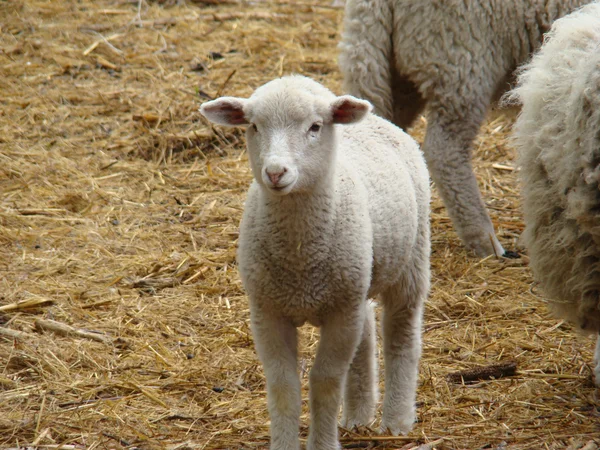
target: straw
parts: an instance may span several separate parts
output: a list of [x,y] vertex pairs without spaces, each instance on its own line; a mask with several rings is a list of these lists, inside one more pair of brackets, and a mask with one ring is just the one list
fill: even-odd
[[[217,449],[268,448],[269,431],[264,374],[253,347],[247,299],[238,275],[235,258],[239,223],[251,174],[244,148],[244,131],[210,126],[198,113],[199,103],[218,95],[249,96],[255,88],[282,74],[305,73],[341,94],[341,76],[336,63],[343,11],[326,0],[314,2],[118,1],[59,1],[23,0],[4,4],[1,9],[0,200],[0,448],[81,449],[128,448],[161,449]],[[381,407],[373,427],[340,431],[344,448],[477,449],[597,448],[599,403],[591,376],[593,342],[550,316],[527,266],[527,260],[479,259],[467,253],[454,232],[437,193],[432,202],[432,289],[425,313],[417,424],[408,437],[378,435]],[[475,144],[473,161],[482,192],[503,245],[516,250],[523,228],[513,151],[507,139],[514,112],[493,112]],[[300,436],[306,440],[309,425],[307,379],[318,341],[318,329],[302,327],[299,368],[304,389]],[[516,375],[452,383],[447,375],[512,361],[518,366]],[[425,126],[422,118],[410,132],[422,143]]]

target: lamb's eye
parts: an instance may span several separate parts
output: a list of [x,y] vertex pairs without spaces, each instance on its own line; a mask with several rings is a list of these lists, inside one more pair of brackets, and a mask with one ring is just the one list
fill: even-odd
[[254,124],[252,124],[252,127],[255,132],[258,132],[258,129],[256,125]]
[[313,123],[315,124],[312,124],[309,130],[309,131],[313,132],[317,133],[316,132],[320,131],[321,127],[321,125],[317,123]]

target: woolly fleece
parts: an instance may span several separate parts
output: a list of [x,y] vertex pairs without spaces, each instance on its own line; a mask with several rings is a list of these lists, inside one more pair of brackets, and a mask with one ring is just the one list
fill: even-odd
[[543,34],[549,30],[553,20],[590,1],[578,0],[498,0],[481,1],[437,0],[347,0],[339,61],[344,77],[344,88],[348,93],[371,101],[376,112],[406,130],[427,104],[427,132],[423,148],[431,174],[456,229],[466,246],[480,256],[504,253],[481,197],[470,159],[470,149],[492,100],[507,88],[510,75],[541,43]]
[[[371,424],[376,403],[376,354],[374,316],[367,297],[380,295],[384,308],[383,324],[386,385],[382,427],[396,434],[409,431],[414,423],[418,365],[421,349],[421,327],[423,303],[428,292],[430,275],[429,262],[429,180],[423,156],[414,140],[386,120],[364,111],[364,120],[351,115],[365,103],[347,96],[337,97],[316,82],[300,76],[280,78],[258,88],[249,99],[230,99],[226,101],[241,108],[248,126],[247,147],[255,179],[249,190],[240,231],[238,258],[242,281],[249,295],[253,336],[267,379],[267,398],[271,419],[271,449],[299,449],[300,384],[297,372],[296,328],[306,322],[321,327],[321,339],[310,377],[311,425],[307,449],[338,449],[337,414],[344,389],[344,421],[347,426]],[[263,173],[266,169],[279,171],[288,192],[282,195]],[[215,100],[202,109],[216,111]],[[320,123],[319,132],[312,131]]]

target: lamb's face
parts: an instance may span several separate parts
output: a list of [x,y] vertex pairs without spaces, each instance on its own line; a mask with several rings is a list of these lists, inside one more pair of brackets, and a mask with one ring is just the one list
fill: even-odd
[[331,171],[335,155],[335,138],[336,132],[330,113],[329,102],[307,95],[304,91],[301,96],[296,92],[287,92],[259,96],[256,100],[250,99],[250,105],[247,117],[251,124],[246,132],[248,153],[254,176],[258,183],[274,195],[281,196],[296,192],[307,192],[315,188]]
[[335,159],[336,143],[336,124],[347,124],[359,121],[371,110],[370,103],[348,96],[336,97],[321,85],[305,77],[293,76],[275,80],[261,87],[248,99],[225,97],[206,103],[201,108],[201,112],[212,121],[224,125],[249,125],[246,134],[249,157],[255,179],[269,194],[281,196],[296,192],[309,192],[321,185],[331,174]]

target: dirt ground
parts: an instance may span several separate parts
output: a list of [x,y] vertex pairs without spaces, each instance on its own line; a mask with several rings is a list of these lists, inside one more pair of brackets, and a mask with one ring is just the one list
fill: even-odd
[[[244,146],[243,131],[212,127],[197,112],[200,102],[223,95],[246,96],[263,83],[282,74],[299,73],[311,76],[341,94],[336,57],[343,10],[331,7],[329,0],[313,2],[164,1],[136,0],[0,1],[0,400],[0,448],[86,449],[123,448],[158,449],[262,449],[268,446],[269,421],[266,409],[264,374],[253,349],[247,302],[236,271],[235,252],[244,197],[251,178]],[[340,430],[344,448],[434,449],[596,449],[600,442],[600,403],[591,373],[593,340],[575,333],[571,326],[551,318],[527,266],[527,258],[478,260],[462,247],[435,192],[432,207],[432,289],[425,313],[417,424],[408,437],[379,436],[377,420],[372,429]],[[514,111],[495,111],[483,128],[473,153],[480,186],[504,247],[516,250],[523,225],[509,132]],[[307,380],[319,330],[302,328],[301,369],[304,394],[301,436],[305,440],[308,431]],[[456,371],[515,361],[516,374],[469,384],[447,378]],[[422,141],[424,119],[410,133]]]

